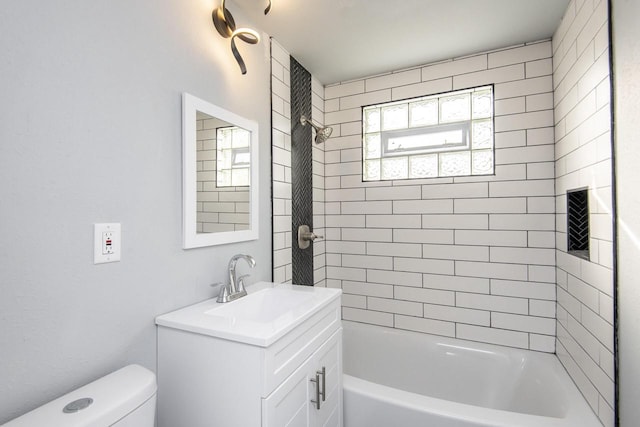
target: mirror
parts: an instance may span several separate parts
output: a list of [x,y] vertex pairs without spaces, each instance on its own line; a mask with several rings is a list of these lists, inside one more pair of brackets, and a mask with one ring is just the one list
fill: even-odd
[[185,249],[253,240],[258,239],[258,124],[184,92],[183,97],[183,228]]

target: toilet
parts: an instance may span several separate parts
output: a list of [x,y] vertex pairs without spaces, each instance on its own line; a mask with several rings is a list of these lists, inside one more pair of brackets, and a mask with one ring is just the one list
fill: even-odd
[[96,427],[153,427],[155,419],[156,395],[157,388],[155,374],[142,366],[136,365],[129,365],[50,402],[3,425],[2,427]]

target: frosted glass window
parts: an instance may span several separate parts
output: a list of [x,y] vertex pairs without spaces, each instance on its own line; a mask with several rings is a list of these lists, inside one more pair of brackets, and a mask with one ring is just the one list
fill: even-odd
[[231,128],[224,128],[222,129],[218,129],[217,134],[217,146],[218,150],[231,148],[232,138],[233,133]]
[[249,186],[249,171],[248,167],[243,169],[232,169],[231,171],[232,181],[235,186]]
[[470,97],[468,93],[464,94],[452,96],[448,96],[440,98],[440,123],[456,122],[470,119],[471,114],[469,106],[470,101]]
[[365,161],[364,166],[364,171],[365,181],[371,181],[380,180],[380,159],[376,160],[369,160]]
[[480,121],[473,121],[473,149],[485,149],[493,147],[493,124],[492,120],[484,120]]
[[479,91],[473,93],[473,119],[484,118],[488,118],[492,117],[493,113],[493,96],[492,91],[486,90],[488,91]]
[[381,152],[380,135],[378,132],[373,134],[367,134],[365,138],[365,142],[364,159],[381,158]]
[[438,124],[438,102],[436,98],[427,100],[416,102],[410,104],[410,127],[416,127]]
[[217,175],[217,187],[227,187],[231,186],[231,170],[218,170]]
[[444,153],[439,156],[440,162],[440,176],[454,176],[471,175],[471,169],[470,154],[467,150],[466,152],[452,153]]
[[477,175],[488,174],[493,171],[493,162],[494,164],[493,150],[487,150],[485,151],[472,151],[472,174]]
[[409,178],[423,178],[438,177],[438,154],[430,154],[432,155],[415,156],[411,156],[409,159],[410,166],[409,173]]
[[484,86],[435,95],[363,107],[363,180],[368,181],[479,175],[490,175],[494,173],[493,86]]
[[381,179],[385,180],[400,179],[406,178],[408,173],[408,157],[398,157],[396,158],[386,158],[381,161],[382,165],[381,172]]
[[366,125],[365,132],[369,133],[370,132],[380,132],[380,108],[373,108],[371,109],[365,110],[365,118],[364,122]]
[[408,124],[408,108],[407,104],[400,104],[398,105],[394,105],[387,107],[382,108],[382,130],[387,130],[402,129],[407,128]]
[[249,147],[249,133],[247,130],[239,128],[234,128],[232,131],[232,148]]
[[216,151],[216,187],[249,186],[250,156],[249,144],[250,138],[249,131],[236,127],[217,128],[216,137],[217,146]]

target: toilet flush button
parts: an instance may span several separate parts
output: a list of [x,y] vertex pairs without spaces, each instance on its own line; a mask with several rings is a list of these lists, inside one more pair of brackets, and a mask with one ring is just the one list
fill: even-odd
[[82,398],[71,402],[64,407],[63,410],[64,413],[74,413],[84,409],[91,405],[93,403],[93,399],[91,398]]

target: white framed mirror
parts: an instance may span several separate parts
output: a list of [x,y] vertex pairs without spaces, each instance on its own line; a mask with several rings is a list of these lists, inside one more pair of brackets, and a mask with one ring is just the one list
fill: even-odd
[[187,93],[183,93],[183,232],[185,249],[254,240],[258,238],[258,123],[245,118]]

